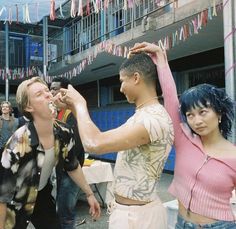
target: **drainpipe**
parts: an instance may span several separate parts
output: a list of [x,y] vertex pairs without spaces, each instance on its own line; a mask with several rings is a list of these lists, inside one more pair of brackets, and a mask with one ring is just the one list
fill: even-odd
[[9,78],[8,80],[9,72],[9,26],[8,21],[6,21],[5,26],[5,56],[6,60],[5,65],[6,72],[5,87],[5,100],[8,101],[9,99]]
[[68,40],[66,38],[66,29],[67,28],[63,27],[63,36],[62,34],[63,39],[63,43],[62,58],[63,62],[64,61],[66,52],[66,42],[68,42]]
[[100,98],[100,82],[101,81],[97,80],[97,103],[98,109],[101,105]]
[[[236,2],[233,0],[223,0],[223,5],[224,9],[223,9],[224,31],[224,42],[225,64],[225,86],[227,94],[232,98],[236,106],[236,50]],[[234,106],[234,110],[235,118],[233,124],[232,132],[232,136],[229,140],[236,144],[236,109]]]
[[43,19],[43,74],[45,80],[47,76],[48,57],[48,20],[47,16],[44,16]]

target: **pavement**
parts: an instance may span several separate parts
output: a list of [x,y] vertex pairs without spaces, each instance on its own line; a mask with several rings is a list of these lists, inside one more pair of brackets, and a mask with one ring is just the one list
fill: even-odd
[[[100,219],[96,221],[93,221],[90,216],[88,212],[89,210],[87,202],[79,200],[78,203],[78,221],[84,220],[85,218],[85,223],[77,226],[78,229],[108,229],[108,224],[109,216],[107,213],[107,209],[102,207],[102,211]],[[173,178],[173,175],[165,173],[163,173],[160,180],[158,190],[159,196],[163,203],[169,201],[174,200],[174,197],[170,195],[167,191],[168,188]]]

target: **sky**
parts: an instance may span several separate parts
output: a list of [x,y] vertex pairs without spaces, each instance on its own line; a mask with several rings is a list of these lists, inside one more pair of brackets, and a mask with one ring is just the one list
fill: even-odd
[[[50,0],[0,0],[0,15],[2,10],[4,6],[8,9],[11,8],[12,10],[12,18],[14,22],[16,19],[16,4],[18,7],[18,15],[19,21],[23,22],[23,6],[25,6],[25,4],[28,4],[29,10],[29,17],[31,22],[33,23],[37,22],[37,19],[41,20],[43,16],[49,15],[50,13]],[[8,19],[8,15],[5,10],[4,10],[0,16],[0,20],[5,20],[6,16]],[[65,2],[67,0],[55,0],[56,7],[57,9],[60,5],[61,4]],[[38,4],[38,12],[37,9],[37,2]]]

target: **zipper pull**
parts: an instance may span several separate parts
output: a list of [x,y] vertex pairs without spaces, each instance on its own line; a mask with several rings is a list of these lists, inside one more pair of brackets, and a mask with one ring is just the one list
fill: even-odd
[[205,164],[210,158],[209,154],[208,156],[207,154],[204,162]]

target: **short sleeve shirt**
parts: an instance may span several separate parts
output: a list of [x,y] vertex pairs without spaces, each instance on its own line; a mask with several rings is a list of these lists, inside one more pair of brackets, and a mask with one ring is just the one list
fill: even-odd
[[167,112],[161,104],[155,104],[136,110],[135,114],[123,125],[132,126],[135,124],[143,125],[146,129],[150,138],[150,143],[127,150],[118,152],[114,173],[115,177],[114,186],[114,193],[130,199],[149,202],[158,199],[157,190],[157,184],[159,180],[172,145],[173,143],[174,135],[172,122]]
[[[39,141],[37,133],[33,123],[29,122],[17,130],[8,141],[2,155],[0,166],[0,202],[7,204],[7,218],[10,228],[14,228],[15,220],[16,217],[21,218],[29,217],[33,212],[37,196],[41,172],[45,157],[45,151]],[[78,167],[78,162],[75,153],[74,147],[75,143],[74,139],[73,130],[67,127],[65,124],[55,121],[53,130],[55,138],[54,147],[54,151],[56,162],[57,179],[60,179],[60,175],[64,171],[72,171]]]

